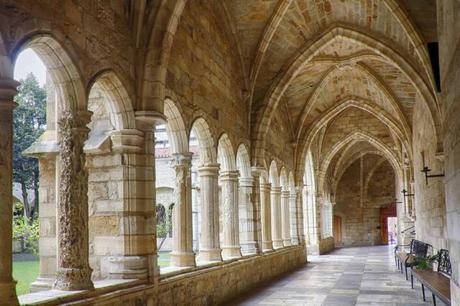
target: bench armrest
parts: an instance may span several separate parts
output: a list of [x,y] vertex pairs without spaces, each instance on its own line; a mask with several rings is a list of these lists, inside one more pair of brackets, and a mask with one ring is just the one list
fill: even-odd
[[396,245],[394,249],[395,254],[396,252],[396,251],[400,249],[400,247],[410,247],[410,244],[406,244],[408,245]]

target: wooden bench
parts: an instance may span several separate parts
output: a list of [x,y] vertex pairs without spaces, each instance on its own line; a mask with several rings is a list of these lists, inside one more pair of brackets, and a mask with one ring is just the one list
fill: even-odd
[[[403,266],[405,271],[406,280],[408,280],[408,273],[407,269],[413,267],[416,263],[414,258],[419,257],[426,258],[428,254],[428,250],[430,245],[421,241],[412,238],[410,245],[397,245],[395,248],[395,262],[399,270],[403,273]],[[409,252],[406,251],[406,247],[409,247]]]
[[451,305],[450,282],[451,270],[451,266],[449,254],[448,250],[441,249],[438,254],[438,260],[437,258],[438,266],[437,271],[429,270],[421,270],[413,268],[411,272],[411,284],[413,289],[413,283],[414,277],[418,279],[422,286],[423,301],[426,301],[425,294],[425,286],[432,292],[433,302],[436,306],[436,296],[447,305]]

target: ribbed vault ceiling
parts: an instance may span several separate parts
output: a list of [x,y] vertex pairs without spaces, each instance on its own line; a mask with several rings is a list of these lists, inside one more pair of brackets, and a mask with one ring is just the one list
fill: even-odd
[[[306,152],[314,145],[319,157],[318,168],[335,177],[361,152],[378,152],[386,158],[394,157],[399,166],[405,157],[411,158],[412,122],[414,107],[419,100],[429,106],[435,127],[439,126],[439,114],[430,64],[423,40],[408,12],[407,3],[394,0],[283,0],[276,1],[263,0],[237,1],[226,1],[224,6],[232,17],[241,55],[249,82],[249,95],[252,113],[252,138],[257,142],[256,149],[262,150],[275,112],[283,112],[288,121],[285,125],[290,130],[291,142],[296,144],[297,166],[305,158]],[[335,146],[348,137],[354,140],[339,148]],[[417,17],[422,15],[421,9],[416,9]],[[366,136],[353,138],[352,134]]]

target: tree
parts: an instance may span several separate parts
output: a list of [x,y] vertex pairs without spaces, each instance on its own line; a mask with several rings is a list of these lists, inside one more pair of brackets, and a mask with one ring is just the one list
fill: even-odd
[[[30,72],[25,80],[21,80],[21,84],[18,89],[18,93],[15,98],[15,101],[18,105],[14,112],[13,119],[13,125],[14,129],[13,138],[13,180],[21,185],[22,194],[24,203],[24,215],[31,223],[38,206],[38,180],[39,176],[38,161],[34,158],[23,155],[23,151],[32,145],[40,136],[46,128],[46,89],[40,86],[35,76]],[[32,206],[28,199],[28,190],[33,189],[35,193],[35,201]]]

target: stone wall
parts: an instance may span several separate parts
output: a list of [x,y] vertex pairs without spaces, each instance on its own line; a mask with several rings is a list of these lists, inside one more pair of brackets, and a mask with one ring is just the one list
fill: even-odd
[[451,255],[453,275],[451,285],[452,305],[460,305],[460,299],[460,211],[460,164],[459,160],[460,152],[460,119],[459,115],[460,111],[460,48],[459,44],[460,38],[460,33],[458,29],[460,25],[460,2],[453,0],[437,0],[438,14],[438,34],[440,46],[441,78],[442,97],[441,100],[445,108],[444,129],[445,133],[444,144],[445,166],[446,177],[445,178],[445,186],[447,225],[447,233],[448,243]]
[[237,49],[233,44],[231,32],[225,25],[222,8],[217,2],[209,1],[193,1],[186,4],[175,36],[168,68],[166,81],[167,95],[171,95],[171,99],[180,105],[187,126],[191,126],[194,119],[199,116],[203,117],[210,126],[216,143],[219,135],[224,131],[228,134],[235,151],[238,144],[243,141],[247,140],[248,131],[248,104],[244,102],[243,95],[242,71],[238,59]]
[[338,186],[336,202],[333,214],[342,218],[342,246],[378,245],[382,243],[380,225],[380,208],[386,205],[394,203],[395,185],[395,179],[394,172],[390,164],[377,155],[370,155],[368,154],[363,157],[362,164],[360,159],[356,160],[345,172],[342,176]]
[[319,255],[328,253],[335,249],[334,240],[334,238],[332,237],[327,237],[329,238],[321,239],[320,238],[318,245],[318,249]]
[[436,249],[447,248],[446,234],[444,185],[443,178],[430,178],[427,183],[424,174],[420,171],[423,167],[423,161],[431,170],[430,174],[439,174],[444,171],[441,156],[436,157],[436,137],[434,127],[426,104],[418,100],[414,112],[413,128],[414,180],[414,198],[416,218],[416,236],[417,238],[430,244]]
[[[194,271],[174,276],[163,276],[156,285],[145,284],[109,293],[93,294],[89,298],[79,297],[73,305],[100,305],[129,306],[146,305],[150,306],[157,305],[220,305],[227,301],[237,298],[252,289],[282,274],[300,267],[306,263],[305,249],[301,246],[295,246],[257,256],[248,257],[235,261],[230,261],[203,268],[198,268]],[[62,299],[61,302],[68,302],[73,301],[71,297],[67,300]]]

